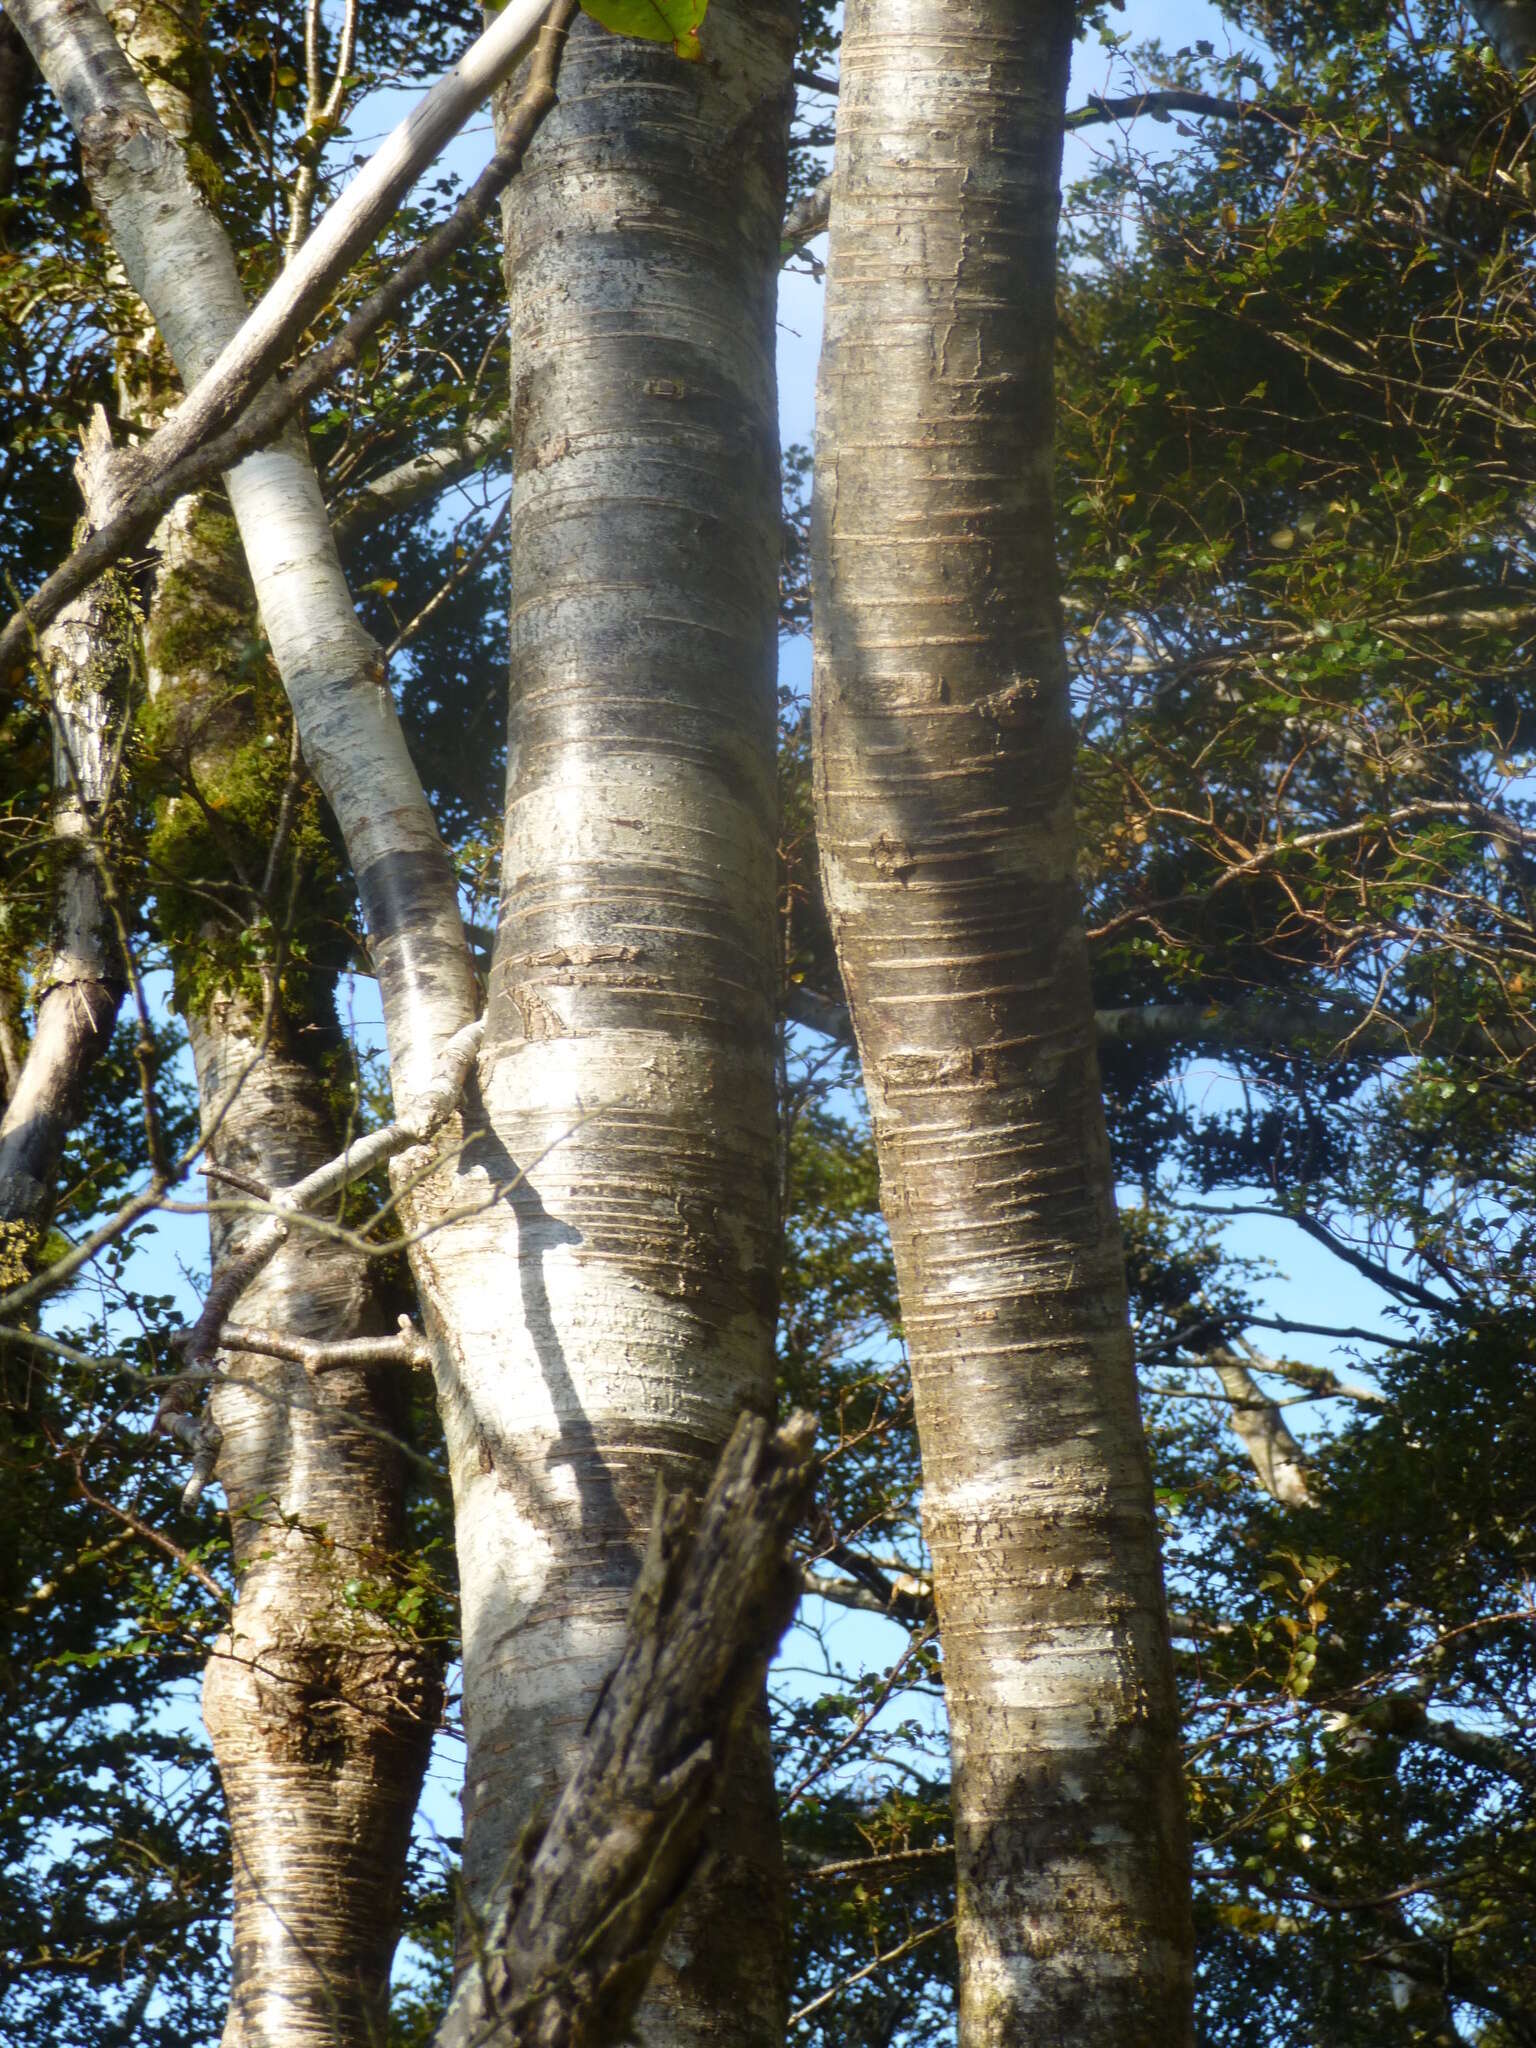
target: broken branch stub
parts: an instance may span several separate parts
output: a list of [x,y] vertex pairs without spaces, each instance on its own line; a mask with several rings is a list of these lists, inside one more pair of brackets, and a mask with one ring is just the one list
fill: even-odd
[[708,1817],[736,1732],[761,1692],[768,1663],[799,1598],[799,1574],[788,1554],[787,1540],[804,1513],[813,1483],[814,1417],[799,1412],[775,1433],[763,1419],[744,1414],[722,1454],[702,1507],[661,1495],[632,1601],[625,1649],[593,1712],[577,1762],[546,1828],[520,1847],[504,1891],[437,2037],[436,2048],[596,2048],[623,2038],[677,1905],[705,1853]]

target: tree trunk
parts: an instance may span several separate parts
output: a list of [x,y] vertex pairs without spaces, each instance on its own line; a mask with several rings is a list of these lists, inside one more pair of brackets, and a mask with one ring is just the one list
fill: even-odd
[[843,46],[814,514],[817,798],[825,888],[866,1076],[913,1372],[952,1733],[959,1882],[962,2043],[1171,2047],[1191,2038],[1189,1881],[1175,1710],[1152,1493],[1137,1401],[1074,864],[1069,707],[1057,604],[1051,483],[1053,307],[1060,143],[1073,9],[996,0],[848,0]]
[[[599,1687],[616,1659],[658,1475],[674,1490],[703,1484],[742,1407],[772,1409],[777,1214],[774,1085],[774,710],[778,513],[774,313],[794,24],[790,5],[715,1],[703,64],[580,23],[562,64],[559,107],[540,132],[506,214],[513,371],[512,694],[502,905],[480,1072],[487,1129],[450,1181],[424,1191],[417,1218],[497,1183],[495,1206],[427,1238],[418,1253],[452,1459],[465,1630],[466,1890],[483,1915],[524,1826],[562,1783]],[[686,1907],[638,2021],[647,2043],[781,2041],[785,1990],[780,1875],[765,1724],[738,1762],[707,1890]]]
[[[204,1673],[203,1708],[228,1809],[233,1870],[232,1981],[224,2048],[375,2048],[384,2038],[410,1831],[441,1706],[442,1652],[386,1620],[405,1528],[399,1368],[310,1373],[272,1358],[229,1354],[209,1400],[222,1439],[217,1470],[230,1516],[238,1600]],[[210,1162],[271,1187],[283,1187],[340,1150],[351,1064],[334,1015],[334,964],[348,905],[304,872],[328,873],[334,857],[312,795],[290,770],[287,706],[269,660],[252,657],[256,606],[233,521],[206,501],[183,501],[162,524],[146,636],[149,695],[145,744],[173,793],[161,800],[151,846],[159,926],[171,945],[178,1005],[188,1024]],[[326,1342],[384,1331],[387,1315],[367,1259],[336,1239],[299,1229],[241,1298],[245,1323]],[[114,11],[168,138],[183,145],[193,133],[200,62],[183,13],[151,5]],[[177,395],[163,347],[149,321],[123,342],[118,374],[121,410],[144,430],[157,425]],[[292,908],[301,964],[251,966],[247,927],[265,914],[282,922]],[[210,1226],[215,1265],[242,1242],[251,1226],[214,1215]],[[211,1196],[239,1199],[232,1186],[212,1181]]]
[[1470,11],[1505,68],[1520,90],[1527,121],[1536,129],[1536,4],[1531,0],[1472,0]]
[[[385,680],[382,652],[356,619],[302,432],[295,426],[270,447],[245,459],[226,479],[264,629],[301,733],[305,757],[342,827],[360,896],[389,1032],[392,1071],[402,1099],[430,1083],[439,1047],[475,1014],[474,972],[462,929],[453,874],[404,741]],[[196,382],[239,328],[247,312],[228,238],[191,178],[180,144],[134,73],[95,0],[7,0],[7,7],[76,131],[90,193],[131,284],[144,300],[186,386]],[[185,21],[166,5],[119,10],[119,26],[151,63],[162,105],[170,109],[174,69],[164,61]]]
[[[398,1367],[307,1374],[304,1367],[238,1353],[226,1356],[211,1408],[223,1436],[217,1472],[228,1501],[240,1595],[229,1628],[216,1644],[204,1678],[203,1704],[228,1807],[234,1868],[233,1980],[223,2048],[370,2048],[384,2039],[411,1824],[441,1706],[441,1654],[369,1610],[389,1606],[404,1529]],[[253,1018],[240,1002],[216,998],[191,1030],[204,1111],[248,1062],[251,1066],[212,1148],[217,1161],[281,1186],[332,1156],[338,1135],[314,1067],[281,1044],[257,1045]],[[365,1261],[335,1240],[298,1231],[242,1298],[242,1316],[260,1326],[327,1342],[385,1328]]]
[[[0,1225],[35,1226],[47,1210],[59,1157],[90,1070],[109,1044],[125,987],[125,964],[92,839],[102,828],[112,788],[115,747],[128,714],[133,624],[121,578],[111,573],[67,606],[42,638],[40,654],[48,685],[54,744],[53,834],[59,849],[51,955],[35,982],[35,1029],[0,1121]],[[111,443],[103,415],[77,468],[90,515],[94,467]]]
[[[441,1704],[441,1651],[387,1622],[404,1528],[399,1368],[311,1373],[269,1357],[225,1354],[209,1405],[222,1437],[217,1472],[229,1506],[238,1599],[204,1674],[204,1712],[228,1806],[234,1881],[233,1976],[224,2048],[376,2048],[384,2035],[409,1833]],[[265,664],[248,662],[255,612],[232,521],[204,505],[184,503],[159,533],[160,571],[148,618],[149,743],[175,796],[162,801],[151,846],[160,925],[171,938],[179,1006],[187,1018],[212,1163],[269,1187],[283,1187],[337,1153],[345,1135],[338,1100],[352,1069],[334,1017],[334,973],[324,969],[325,928],[344,911],[311,876],[292,892],[303,902],[296,938],[317,966],[282,973],[242,958],[252,890],[283,803],[288,757],[281,690]],[[325,1342],[384,1331],[387,1318],[367,1259],[338,1239],[298,1227],[240,1300],[243,1323]],[[289,897],[291,864],[331,860],[310,793],[297,804],[271,893]],[[215,1264],[241,1245],[252,1224],[213,1217]],[[236,1186],[213,1180],[213,1198],[239,1202]]]
[[[773,315],[793,35],[790,1],[714,5],[704,64],[586,31],[517,198],[556,228],[545,244],[513,227],[510,261],[518,376],[514,713],[504,911],[482,1102],[469,1090],[465,1144],[407,1202],[454,1472],[470,1747],[465,1856],[472,1910],[483,1914],[524,1820],[558,1779],[614,1656],[658,1470],[676,1485],[705,1476],[743,1405],[771,1405],[776,1232],[773,1082],[773,690],[778,534]],[[293,437],[242,463],[228,483],[268,633],[312,768],[347,838],[380,979],[398,1106],[426,1083],[442,1045],[473,1013],[473,977],[451,877],[368,642],[353,618],[302,448]],[[205,368],[240,317],[228,247],[87,0],[13,0],[30,45],[77,127],[95,202],[186,378]],[[765,2042],[783,2036],[780,1893],[765,1739],[738,1772],[708,1902],[684,1917],[639,2025],[647,2041]]]

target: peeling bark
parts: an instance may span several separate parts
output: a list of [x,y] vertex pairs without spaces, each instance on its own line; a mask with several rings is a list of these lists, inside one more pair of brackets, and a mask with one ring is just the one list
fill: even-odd
[[1053,305],[1061,132],[1073,9],[1000,0],[849,0],[845,19],[814,508],[816,796],[827,899],[868,1087],[912,1368],[953,1744],[961,1971],[960,2040],[969,2048],[1045,2043],[1170,2048],[1191,2039],[1189,1877],[1175,1707],[1150,1479],[1138,1408],[1075,868],[1069,707],[1056,590],[1051,473]]
[[[398,1367],[346,1368],[311,1376],[302,1365],[246,1354],[225,1354],[210,1406],[223,1438],[218,1467],[231,1518],[239,1601],[204,1675],[203,1707],[228,1805],[234,1866],[233,1982],[223,2048],[368,2048],[383,2040],[409,1833],[442,1700],[439,1655],[368,1611],[354,1589],[387,1586],[404,1535]],[[218,1001],[191,1028],[202,1103],[215,1103],[248,1062],[251,1067],[213,1145],[217,1162],[280,1184],[322,1163],[337,1138],[314,1068],[281,1043],[258,1047],[251,1015],[237,1002]],[[247,1313],[292,1335],[327,1342],[381,1332],[385,1325],[364,1260],[334,1239],[297,1230],[245,1295]]]
[[800,1412],[774,1435],[761,1418],[743,1416],[724,1451],[696,1517],[685,1499],[658,1497],[644,1559],[631,1599],[623,1653],[592,1712],[576,1763],[548,1822],[525,1836],[436,2042],[442,2048],[601,2048],[625,2038],[660,1941],[701,1861],[708,1803],[728,1788],[730,1760],[760,1699],[768,1662],[796,1607],[798,1575],[786,1552],[787,1539],[809,1503],[815,1418]]

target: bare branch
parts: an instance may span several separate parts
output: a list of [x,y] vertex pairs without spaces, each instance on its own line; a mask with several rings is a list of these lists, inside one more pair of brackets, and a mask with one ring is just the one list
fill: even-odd
[[504,449],[511,435],[509,410],[472,420],[460,440],[421,452],[361,486],[331,523],[338,545],[343,547],[391,516],[410,509],[462,480]]
[[311,1374],[382,1364],[402,1364],[415,1369],[430,1366],[431,1353],[424,1339],[414,1329],[408,1316],[399,1318],[398,1334],[323,1342],[295,1337],[266,1329],[227,1323],[221,1334],[221,1349],[274,1357],[303,1365]]
[[[1435,1017],[1406,1017],[1366,1003],[1330,995],[1325,1004],[1262,996],[1231,1002],[1154,1003],[1096,1011],[1095,1022],[1100,1048],[1179,1043],[1216,1050],[1305,1051],[1321,1059],[1336,1053],[1347,1044],[1348,1055],[1390,1058],[1492,1054],[1511,1060],[1536,1051],[1536,1026],[1513,1017],[1506,1023],[1484,1019],[1449,1024]],[[784,1011],[789,1020],[837,1042],[853,1044],[847,1006],[800,983],[784,991]]]
[[177,1338],[192,1378],[202,1377],[221,1343],[222,1327],[239,1298],[288,1237],[289,1217],[310,1210],[401,1152],[425,1144],[456,1109],[484,1034],[484,1020],[479,1018],[456,1033],[443,1048],[433,1081],[403,1117],[351,1143],[340,1155],[271,1197],[272,1212],[241,1248],[216,1271],[197,1324]]
[[1222,1346],[1212,1350],[1197,1362],[1215,1372],[1224,1390],[1231,1429],[1240,1442],[1264,1490],[1284,1506],[1303,1506],[1311,1503],[1302,1448],[1285,1421],[1278,1405],[1267,1397],[1248,1367],[1230,1347]]

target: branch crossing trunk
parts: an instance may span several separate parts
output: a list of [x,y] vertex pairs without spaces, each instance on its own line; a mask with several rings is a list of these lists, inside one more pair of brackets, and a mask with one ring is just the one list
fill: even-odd
[[[714,0],[706,62],[681,65],[668,49],[576,24],[561,68],[560,104],[537,135],[505,220],[512,341],[512,690],[501,908],[479,1078],[461,1162],[418,1190],[413,1223],[485,1203],[425,1237],[415,1254],[452,1460],[465,1630],[465,1874],[470,1910],[483,1916],[527,1823],[558,1791],[619,1648],[658,1473],[671,1491],[698,1490],[741,1411],[772,1409],[777,1222],[774,1060],[774,688],[779,534],[774,322],[795,21],[788,0]],[[780,1867],[765,1719],[759,1705],[737,1755],[707,1887],[685,1904],[636,2023],[647,2045],[781,2043],[786,1996]]]

